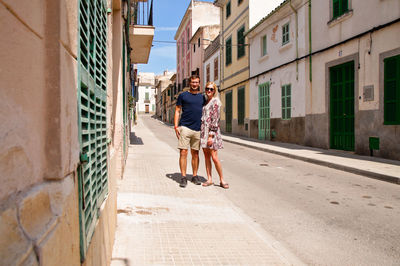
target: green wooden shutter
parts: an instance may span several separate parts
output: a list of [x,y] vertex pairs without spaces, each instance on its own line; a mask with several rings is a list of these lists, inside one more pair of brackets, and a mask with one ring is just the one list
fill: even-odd
[[259,137],[260,140],[270,139],[270,85],[269,83],[259,84],[258,96],[259,100],[259,117],[258,121]]
[[267,37],[265,34],[262,38],[261,45],[262,49],[261,47],[261,56],[265,56],[267,53]]
[[334,18],[338,17],[342,15],[348,11],[348,0],[332,0],[332,13],[333,11],[332,17]]
[[288,23],[283,26],[282,27],[282,45],[283,45],[289,42],[289,23]]
[[226,50],[225,48],[226,54],[226,65],[228,65],[232,63],[232,40],[230,37],[226,42]]
[[384,124],[391,125],[400,124],[400,55],[384,59]]
[[240,58],[245,55],[245,41],[244,32],[245,28],[243,25],[237,32],[237,45],[238,43],[237,52],[237,58]]
[[243,125],[244,124],[245,110],[245,89],[246,88],[242,87],[238,89],[237,94],[238,100],[237,98],[238,106],[238,123],[239,125]]
[[228,18],[230,16],[231,12],[231,2],[229,1],[226,6],[226,18]]
[[226,132],[232,132],[232,91],[230,91],[225,94],[225,109],[226,127]]
[[81,259],[83,261],[85,257],[87,248],[90,242],[99,213],[100,206],[104,200],[107,193],[107,143],[106,120],[107,97],[106,78],[107,71],[106,64],[106,36],[107,32],[106,13],[106,7],[103,1],[79,0],[79,24],[78,81],[78,111],[79,137],[81,153],[81,164],[78,169],[79,192]]
[[281,104],[282,110],[282,119],[290,119],[291,117],[291,85],[290,84],[282,86],[281,90],[282,92]]

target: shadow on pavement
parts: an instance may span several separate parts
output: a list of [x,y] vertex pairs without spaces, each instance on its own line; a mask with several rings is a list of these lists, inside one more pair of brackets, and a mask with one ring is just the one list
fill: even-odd
[[141,138],[136,136],[134,132],[131,132],[130,135],[130,144],[133,145],[142,145],[144,144]]
[[111,261],[120,261],[124,264],[122,265],[129,266],[131,265],[129,261],[129,259],[125,258],[112,258]]
[[[178,183],[180,183],[181,178],[181,174],[179,173],[174,173],[170,174],[166,174],[166,178],[167,177],[173,180]],[[202,176],[198,176],[200,181],[201,183],[202,181],[202,183],[206,181],[206,179]],[[189,181],[191,181],[193,176],[194,175],[187,175],[188,182]]]

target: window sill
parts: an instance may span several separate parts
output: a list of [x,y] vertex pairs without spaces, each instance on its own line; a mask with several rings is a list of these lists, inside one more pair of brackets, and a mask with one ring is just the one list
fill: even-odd
[[283,45],[283,46],[279,48],[279,52],[282,52],[292,47],[292,42],[290,42]]
[[338,17],[332,19],[327,23],[328,27],[332,27],[338,24],[351,17],[352,17],[353,13],[353,11],[352,9],[350,10]]
[[260,63],[268,59],[269,57],[269,55],[267,54],[263,56],[258,59],[259,64]]

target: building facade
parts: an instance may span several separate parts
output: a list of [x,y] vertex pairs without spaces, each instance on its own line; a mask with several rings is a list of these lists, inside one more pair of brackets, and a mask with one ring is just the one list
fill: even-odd
[[192,56],[191,73],[197,73],[200,78],[200,87],[202,91],[206,83],[207,73],[203,71],[203,66],[205,54],[205,50],[209,45],[214,38],[219,34],[219,24],[216,25],[211,25],[203,26],[199,27],[197,31],[193,35],[190,42],[192,49]]
[[[134,62],[130,49],[138,36],[130,30],[136,27],[136,21],[128,10],[135,10],[139,7],[132,1],[120,1],[54,0],[34,2],[0,1],[1,24],[0,34],[7,37],[0,44],[0,77],[1,127],[0,168],[2,172],[0,192],[0,265],[110,265],[116,222],[116,181],[122,177],[128,148],[129,108],[127,102],[132,77],[129,67]],[[154,27],[147,25],[150,30],[154,32]]]
[[[311,14],[311,39],[309,63],[312,72],[308,79],[312,82],[306,91],[306,119],[305,132],[307,145],[318,147],[353,151],[359,154],[378,156],[400,160],[400,57],[400,2],[396,0],[383,1],[363,0],[357,0],[347,1],[339,0],[337,1],[316,1],[312,3]],[[384,15],[376,16],[377,12]]]
[[258,20],[270,12],[277,3],[273,2],[266,3],[260,0],[216,0],[213,4],[221,8],[221,18],[220,22],[221,30],[221,48],[220,52],[221,58],[221,65],[220,92],[221,102],[224,107],[221,113],[221,129],[225,132],[248,137],[256,137],[258,131],[256,121],[250,121],[250,116],[249,99],[250,95],[249,72],[249,53],[248,42],[246,34],[250,27],[250,23]]
[[178,91],[189,90],[189,77],[193,74],[200,75],[200,68],[193,71],[193,64],[192,60],[193,56],[193,49],[190,43],[194,33],[198,30],[199,27],[207,25],[214,25],[219,24],[220,17],[219,15],[220,9],[212,4],[214,3],[191,0],[189,5],[181,21],[174,38],[177,43],[177,76],[176,78]]
[[156,110],[155,105],[156,104],[155,95],[156,91],[155,90],[155,77],[154,73],[140,72],[139,71],[138,78],[138,98],[136,103],[137,113],[140,114],[154,114]]
[[305,91],[309,84],[306,78],[308,73],[307,62],[305,56],[308,52],[308,11],[307,0],[294,0],[290,2],[286,1],[248,31],[250,50],[250,120],[252,124],[257,125],[258,130],[252,137],[291,143],[305,144]]
[[211,81],[215,83],[219,89],[220,87],[220,72],[221,74],[220,67],[220,35],[218,35],[204,51],[203,72],[205,76],[204,78],[203,78],[205,82]]

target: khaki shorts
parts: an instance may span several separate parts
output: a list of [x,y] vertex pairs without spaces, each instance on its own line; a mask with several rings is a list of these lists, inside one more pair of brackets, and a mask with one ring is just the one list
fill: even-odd
[[195,131],[188,128],[184,126],[180,126],[179,129],[180,133],[180,137],[178,141],[178,149],[188,149],[190,145],[192,150],[199,150],[200,148],[200,131]]

